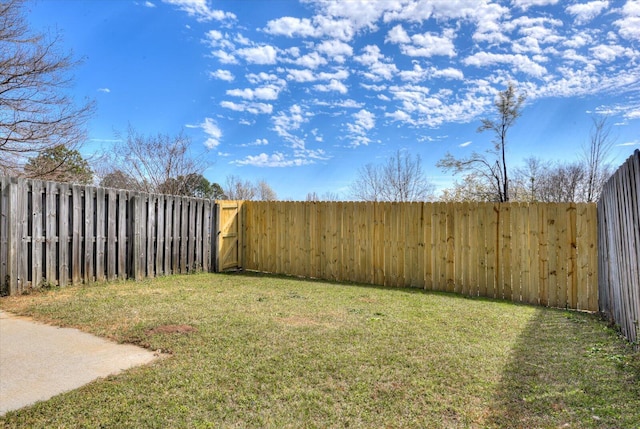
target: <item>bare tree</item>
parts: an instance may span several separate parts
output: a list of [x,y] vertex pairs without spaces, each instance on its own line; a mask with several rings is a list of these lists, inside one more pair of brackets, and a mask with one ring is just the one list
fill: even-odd
[[62,54],[58,48],[59,38],[56,36],[50,39],[41,34],[31,34],[26,24],[23,9],[24,0],[5,0],[0,3],[0,173],[7,175],[19,175],[27,158],[36,156],[46,150],[62,145],[72,150],[78,146],[84,138],[84,125],[93,110],[93,105],[90,101],[80,106],[75,106],[71,98],[63,92],[71,82],[69,72],[76,64],[70,54]]
[[448,152],[445,157],[438,162],[437,166],[447,171],[452,171],[456,174],[463,172],[473,173],[475,177],[485,180],[495,193],[495,200],[501,202],[509,201],[509,179],[506,156],[507,135],[509,130],[521,115],[521,109],[526,97],[522,94],[517,94],[514,84],[510,83],[507,89],[499,93],[494,105],[498,114],[496,120],[486,119],[481,119],[482,125],[478,128],[478,132],[490,131],[494,132],[493,148],[488,150],[484,153],[473,152],[469,158],[457,159]]
[[583,200],[581,191],[585,178],[585,171],[582,164],[578,162],[570,163],[557,164],[548,171],[545,181],[539,192],[540,195],[539,200],[545,202],[579,202]]
[[449,202],[462,202],[466,201],[483,202],[489,202],[495,200],[495,194],[494,190],[487,186],[485,181],[481,180],[473,173],[469,173],[463,177],[461,181],[455,181],[452,187],[443,190],[439,198],[440,201]]
[[265,180],[258,181],[254,184],[248,180],[242,180],[239,176],[231,175],[227,177],[224,189],[225,195],[231,200],[249,200],[272,201],[277,200],[277,194]]
[[351,185],[351,193],[355,199],[366,201],[383,201],[383,193],[382,189],[384,185],[384,180],[382,176],[382,170],[381,166],[372,164],[366,164],[365,166],[360,168],[358,172],[358,177],[355,182]]
[[512,188],[516,188],[516,192],[512,192],[511,200],[515,200],[529,202],[541,201],[542,195],[548,194],[546,188],[550,185],[549,180],[550,171],[552,167],[551,163],[542,161],[541,159],[534,157],[529,157],[524,159],[524,166],[514,169]]
[[120,142],[114,148],[111,158],[111,164],[114,170],[118,170],[135,180],[144,192],[159,192],[177,195],[181,195],[184,189],[193,187],[184,182],[204,172],[205,164],[190,153],[190,139],[182,133],[172,136],[167,134],[145,135],[139,133],[129,124],[126,137],[118,134]]
[[321,197],[320,196],[321,201],[341,201],[342,199],[339,193],[335,192],[328,191],[324,193],[323,193]]
[[320,197],[316,192],[312,192],[308,193],[306,197],[306,201],[340,201],[341,199],[339,194],[337,193],[328,191],[328,192],[323,193]]
[[513,193],[512,200],[532,202],[585,202],[586,170],[584,164],[580,162],[565,162],[553,164],[534,157],[526,158],[523,167],[514,170],[514,188],[519,189],[518,193]]
[[398,150],[395,155],[391,156],[384,165],[367,164],[359,170],[358,177],[351,187],[351,192],[355,199],[367,201],[421,201],[433,199],[434,186],[427,180],[422,169],[420,155],[413,156],[407,152],[402,152]]
[[277,194],[265,180],[259,180],[256,186],[257,199],[263,201],[273,201],[277,200]]
[[256,194],[257,194],[255,186],[251,182],[247,180],[243,181],[239,176],[231,175],[227,176],[224,188],[224,192],[228,199],[233,200],[252,200],[256,199]]
[[615,141],[612,135],[612,129],[607,117],[592,117],[592,126],[589,139],[589,144],[583,147],[582,160],[586,169],[585,186],[585,201],[590,202],[596,201],[599,197],[602,187],[612,172],[611,165],[607,162]]

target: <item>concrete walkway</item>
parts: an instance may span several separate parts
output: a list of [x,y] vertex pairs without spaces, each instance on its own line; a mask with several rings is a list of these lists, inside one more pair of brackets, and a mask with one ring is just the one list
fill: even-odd
[[148,363],[157,357],[156,353],[131,345],[120,345],[74,329],[54,327],[35,322],[27,318],[18,317],[0,310],[0,416],[8,412],[77,388],[98,378],[107,376],[135,366]]

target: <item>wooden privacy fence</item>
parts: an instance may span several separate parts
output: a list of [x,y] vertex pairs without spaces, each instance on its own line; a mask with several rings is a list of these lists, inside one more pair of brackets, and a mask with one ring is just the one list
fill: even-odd
[[598,230],[600,243],[599,264],[599,281],[600,311],[604,313],[621,328],[622,333],[632,342],[639,342],[640,322],[640,151],[636,150],[632,156],[613,175],[604,186],[598,204]]
[[315,202],[263,202],[245,201],[243,207],[243,265],[245,269],[307,277],[381,285],[418,287],[430,290],[455,292],[467,295],[492,297],[547,306],[598,311],[596,204],[399,203]]
[[484,296],[555,307],[598,310],[596,205],[589,204],[399,203],[214,201],[31,180],[0,178],[0,293],[12,295],[48,284],[61,286],[88,282],[237,268],[325,279],[393,286],[406,286]]
[[215,217],[214,202],[209,200],[150,194],[86,186],[0,177],[0,291],[2,295],[15,294],[47,284],[60,286],[97,281],[131,278],[136,279],[174,273],[184,273],[211,269],[214,252],[212,234]]

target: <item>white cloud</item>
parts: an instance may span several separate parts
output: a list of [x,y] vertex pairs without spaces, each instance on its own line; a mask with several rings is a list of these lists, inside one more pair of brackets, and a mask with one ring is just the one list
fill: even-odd
[[311,82],[317,80],[314,74],[311,70],[287,69],[288,75],[288,80],[292,80],[300,83],[307,82]]
[[324,41],[316,47],[317,51],[325,55],[330,59],[337,62],[342,63],[346,61],[346,57],[351,57],[353,54],[353,48],[349,45],[339,40],[331,40],[329,41]]
[[389,31],[385,39],[385,43],[390,42],[396,44],[407,44],[411,42],[411,40],[407,33],[402,26],[403,25],[398,24]]
[[208,137],[204,144],[208,149],[213,149],[217,147],[220,143],[222,136],[222,132],[215,121],[212,118],[206,117],[203,123],[199,124],[199,126],[205,133]]
[[269,144],[269,143],[268,139],[264,138],[260,139],[260,137],[253,142],[240,145],[242,147],[260,146],[264,146]]
[[302,124],[308,121],[310,114],[303,111],[302,106],[295,104],[289,108],[288,112],[283,111],[271,118],[274,124],[273,129],[277,134],[297,148],[304,148],[304,140],[292,133],[299,130]]
[[227,89],[226,94],[231,96],[243,98],[251,100],[254,98],[254,94],[252,89],[245,88],[247,89],[234,89],[228,90]]
[[243,48],[236,51],[237,55],[243,58],[250,64],[269,65],[277,63],[277,49],[272,46],[268,45],[262,45],[254,47],[247,48]]
[[621,46],[613,45],[601,45],[603,44],[590,48],[590,52],[593,57],[603,62],[608,63],[614,61],[618,57],[624,54],[624,50]]
[[110,89],[105,87],[106,88],[100,88],[99,87],[98,92],[109,93],[112,91]]
[[464,59],[463,62],[466,65],[471,65],[479,67],[485,67],[496,64],[507,64],[511,65],[521,72],[536,77],[542,77],[548,72],[545,68],[536,63],[526,56],[519,54],[515,55],[509,54],[497,54],[486,52],[480,52]]
[[144,6],[150,8],[155,8],[156,6],[155,4],[149,1],[145,1]]
[[281,88],[277,87],[274,85],[268,85],[270,86],[259,87],[254,90],[254,95],[257,99],[266,100],[275,100],[278,98]]
[[[456,53],[453,41],[455,37],[455,31],[450,28],[443,31],[441,36],[431,32],[416,34],[410,37],[410,43],[401,43],[400,48],[402,53],[409,56],[418,57],[430,57],[436,55],[454,57]],[[396,37],[395,40],[399,40],[404,37]]]
[[292,62],[296,64],[306,68],[314,69],[321,65],[325,65],[329,62],[327,60],[316,52],[312,52],[308,54],[300,57]]
[[181,10],[194,17],[199,21],[204,22],[214,20],[218,21],[231,20],[235,20],[237,16],[232,13],[219,10],[214,10],[209,8],[207,0],[163,0],[163,2],[176,6]]
[[[339,19],[334,16],[316,15],[311,19],[307,18],[283,17],[269,21],[264,29],[266,34],[285,36],[290,38],[299,37],[303,37],[330,38],[345,41],[352,39],[355,33],[354,23],[347,19]],[[346,3],[340,5],[345,7]]]
[[419,63],[414,63],[414,66],[412,70],[403,70],[398,73],[401,79],[405,81],[415,82],[416,83],[422,81],[426,79],[428,75],[428,70],[421,67]]
[[269,85],[253,89],[249,88],[239,89],[235,89],[227,90],[226,94],[231,96],[243,98],[249,100],[257,99],[262,100],[277,100],[281,88],[274,85]]
[[356,125],[360,126],[365,130],[372,130],[375,126],[375,115],[372,113],[364,109],[363,109],[358,112],[352,115],[356,120]]
[[541,6],[552,5],[556,4],[559,0],[512,0],[512,5],[519,7],[524,10],[528,9],[529,7],[536,6]]
[[333,80],[331,79],[343,80],[347,79],[349,76],[349,71],[345,69],[339,69],[333,73],[324,72],[318,73],[316,77],[317,77],[318,80]]
[[318,84],[313,87],[318,91],[325,92],[334,92],[332,91],[338,92],[345,95],[348,91],[347,87],[341,82],[336,79],[331,79],[328,84]]
[[619,27],[619,34],[626,39],[640,41],[640,0],[627,0],[622,9],[623,18],[615,21],[614,24]]
[[438,69],[434,67],[427,69],[422,68],[417,62],[414,66],[413,70],[406,70],[398,73],[402,80],[417,83],[429,78],[442,78],[452,80],[464,80],[464,73],[460,70],[455,68],[449,67],[442,69]]
[[[351,40],[354,36],[356,31],[352,22],[347,19],[337,19],[331,16],[326,16],[318,15],[314,17],[314,22],[317,28],[317,37],[323,37],[337,39],[345,41]],[[340,6],[347,4],[344,2],[340,2]]]
[[301,19],[293,17],[282,17],[268,22],[264,31],[269,34],[286,36],[291,38],[297,36],[304,37],[317,36],[317,31],[310,19],[306,18]]
[[473,19],[476,25],[476,29],[472,37],[474,41],[498,45],[502,43],[508,43],[510,39],[503,32],[503,20],[507,20],[511,17],[509,8],[493,3],[488,4],[484,3],[469,15],[469,19]]
[[570,48],[580,48],[592,42],[592,38],[587,34],[584,33],[580,34],[575,34],[565,40],[562,44],[563,45]]
[[234,55],[227,52],[223,50],[217,50],[212,52],[213,55],[218,58],[219,62],[223,64],[237,64],[238,62]]
[[380,1],[359,0],[341,1],[321,1],[316,2],[322,7],[324,13],[330,17],[343,18],[349,21],[355,30],[367,27],[371,29],[375,29],[375,23],[382,15],[392,2]]
[[375,45],[366,45],[362,50],[364,53],[356,57],[355,60],[361,64],[366,65],[372,65],[377,63],[384,59],[384,55],[382,55],[379,47]]
[[246,46],[251,44],[251,42],[249,39],[239,33],[235,35],[234,39],[238,44]]
[[367,45],[362,49],[363,53],[355,58],[356,61],[361,64],[367,66],[365,71],[360,72],[367,78],[376,81],[391,79],[398,71],[397,66],[381,53],[380,48],[375,45]]
[[375,115],[371,112],[364,109],[351,115],[355,119],[355,123],[348,123],[347,127],[351,135],[352,146],[368,145],[371,141],[367,134],[375,127]]
[[256,74],[252,73],[246,75],[246,79],[253,84],[259,84],[265,82],[272,82],[282,87],[286,86],[286,81],[282,80],[276,74],[261,72]]
[[469,146],[472,142],[473,141],[467,141],[458,145],[460,147],[465,147]]
[[461,70],[450,67],[443,69],[437,69],[433,70],[433,77],[442,77],[447,79],[456,80],[464,80],[464,75]]
[[636,141],[632,141],[618,144],[616,146],[624,147],[635,146],[640,146],[640,140]]
[[214,72],[209,72],[209,76],[213,78],[225,81],[230,82],[234,81],[235,77],[229,70],[223,70],[219,69]]
[[334,108],[341,108],[358,109],[364,107],[364,103],[358,102],[352,99],[345,99],[347,100],[334,101],[330,102],[322,100],[315,100],[315,104],[319,106],[326,106]]
[[220,104],[221,107],[229,109],[234,111],[241,112],[245,112],[253,114],[271,114],[273,110],[273,106],[271,104],[252,102],[245,102],[237,103],[229,101],[222,101]]
[[270,155],[263,153],[254,156],[250,155],[243,159],[234,161],[231,163],[242,166],[246,165],[258,167],[287,167],[307,165],[315,162],[311,160],[303,158],[287,158],[282,152],[276,152]]
[[395,112],[389,113],[385,113],[385,117],[388,117],[395,121],[405,122],[410,123],[412,122],[411,117],[409,114],[401,110],[396,110]]
[[609,7],[609,0],[596,0],[585,3],[580,3],[571,5],[566,8],[566,11],[570,14],[575,16],[577,24],[584,24],[590,21],[602,13],[605,9]]

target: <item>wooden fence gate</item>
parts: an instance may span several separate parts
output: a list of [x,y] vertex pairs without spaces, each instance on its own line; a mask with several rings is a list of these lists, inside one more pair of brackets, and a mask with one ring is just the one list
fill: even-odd
[[215,233],[216,247],[215,272],[242,268],[243,264],[242,257],[242,210],[243,201],[222,201],[216,202],[216,229]]

